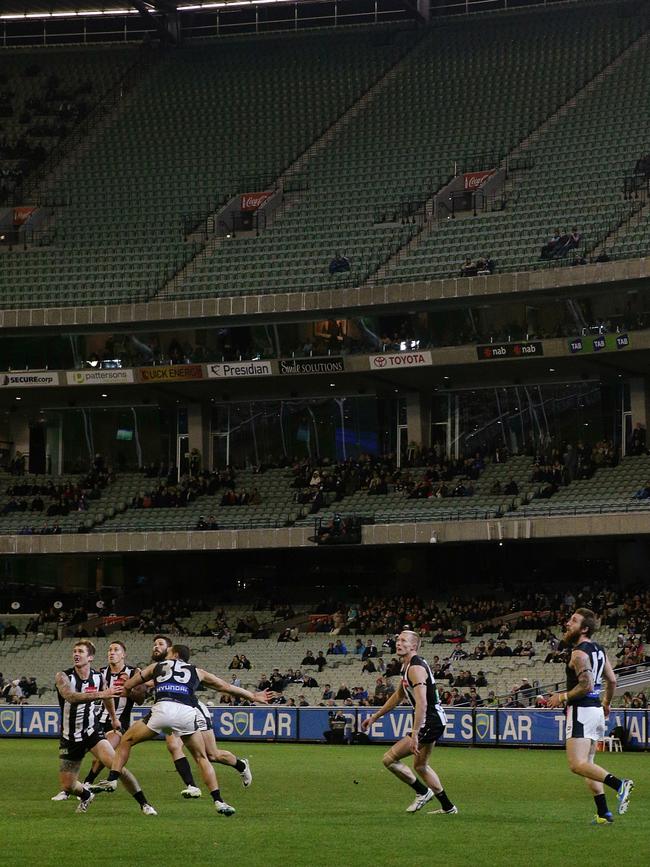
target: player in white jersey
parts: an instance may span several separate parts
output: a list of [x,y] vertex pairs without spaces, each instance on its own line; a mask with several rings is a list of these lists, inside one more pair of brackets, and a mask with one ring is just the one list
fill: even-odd
[[[95,647],[88,639],[76,643],[73,648],[73,667],[56,675],[56,682],[61,710],[61,731],[59,776],[62,790],[68,795],[76,795],[81,799],[76,811],[85,814],[94,796],[78,779],[80,764],[88,751],[103,764],[110,766],[114,759],[114,750],[99,727],[95,703],[99,700],[103,701],[115,729],[119,725],[115,712],[113,697],[121,695],[122,689],[116,685],[105,689],[101,674],[90,667],[95,655]],[[155,815],[155,811],[145,798],[135,777],[129,772],[124,781],[127,789],[137,801],[145,815]]]
[[[440,804],[440,809],[433,811],[438,814],[455,814],[459,811],[448,798],[437,774],[429,765],[429,759],[436,741],[442,736],[447,720],[439,699],[434,677],[429,665],[418,653],[421,638],[414,631],[404,630],[396,639],[396,652],[402,663],[402,674],[399,687],[380,709],[363,720],[360,727],[366,732],[374,722],[397,706],[406,698],[414,710],[413,728],[411,733],[396,743],[384,754],[383,761],[386,768],[414,789],[417,798],[407,807],[407,812],[417,812],[435,796]],[[410,754],[414,754],[414,772],[402,760]]]

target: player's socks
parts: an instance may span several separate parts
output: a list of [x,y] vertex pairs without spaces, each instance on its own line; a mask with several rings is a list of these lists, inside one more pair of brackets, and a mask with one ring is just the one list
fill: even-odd
[[94,772],[91,768],[85,778],[84,783],[90,784],[94,783],[97,777],[101,772],[101,768]]
[[175,768],[185,785],[195,787],[195,783],[189,763],[188,759],[185,756],[179,759],[174,761]]
[[121,776],[121,772],[112,770],[109,773],[107,780],[109,782],[119,781],[119,780]]
[[452,802],[449,799],[444,789],[438,793],[434,793],[442,808],[446,812],[451,811],[454,806]]
[[247,763],[242,760],[238,758],[236,758],[236,762],[234,766],[238,773],[240,773],[240,774],[245,771],[247,767]]
[[91,794],[90,790],[84,787],[83,786],[82,791],[79,795],[76,796],[83,802],[87,801],[91,796]]
[[618,792],[621,786],[623,781],[611,774],[607,774],[607,775],[603,782],[604,784]]
[[594,796],[595,806],[596,804],[597,813],[599,817],[604,817],[608,814],[610,814],[607,805],[606,798],[605,794],[601,794]]
[[413,782],[409,784],[415,791],[419,796],[426,794],[430,789],[418,779],[416,778]]
[[133,793],[133,797],[141,807],[149,803],[141,790],[138,791]]
[[220,790],[221,789],[217,788],[210,793],[212,798],[214,799],[212,800],[216,802],[222,800]]

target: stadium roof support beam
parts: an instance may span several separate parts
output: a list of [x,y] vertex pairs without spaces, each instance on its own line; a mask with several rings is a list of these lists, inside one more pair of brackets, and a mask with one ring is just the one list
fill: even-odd
[[155,0],[155,2],[144,2],[144,0],[132,0],[134,6],[143,18],[156,29],[163,44],[179,45],[181,41],[181,31],[180,18],[175,4],[166,0]]

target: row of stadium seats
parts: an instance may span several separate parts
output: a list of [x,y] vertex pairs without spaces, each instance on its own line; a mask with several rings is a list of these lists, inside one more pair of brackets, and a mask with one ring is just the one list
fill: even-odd
[[[644,510],[650,508],[650,499],[636,499],[635,495],[650,477],[650,455],[625,457],[617,467],[601,467],[591,479],[575,480],[548,499],[537,497],[544,486],[531,482],[534,465],[532,458],[514,455],[506,464],[489,463],[474,485],[476,493],[468,497],[409,499],[405,492],[392,489],[385,495],[369,496],[366,490],[358,490],[333,503],[333,494],[326,497],[328,504],[315,516],[295,502],[296,490],[286,469],[271,469],[260,475],[246,470],[237,474],[236,488],[237,492],[257,490],[261,501],[258,505],[221,506],[224,488],[211,495],[201,496],[184,507],[132,508],[131,500],[157,487],[158,481],[136,473],[121,474],[102,491],[101,500],[88,500],[89,510],[47,520],[42,513],[14,512],[0,516],[0,533],[15,534],[28,525],[37,529],[45,522],[58,521],[63,532],[76,532],[80,527],[86,531],[107,532],[195,530],[201,517],[213,517],[221,529],[285,526],[291,522],[311,527],[316,517],[327,523],[335,512],[373,519],[377,523],[406,523],[418,521],[476,519],[506,515],[521,516],[576,514]],[[516,496],[494,491],[496,483],[503,489],[513,479],[519,492]],[[5,489],[17,478],[3,473],[0,477],[0,488]],[[421,479],[426,469],[415,468],[408,470],[414,482]],[[22,476],[21,480],[40,482],[47,477]],[[451,488],[463,477],[458,476],[446,484]]]
[[56,199],[71,203],[57,212],[55,250],[31,250],[0,257],[1,303],[5,306],[25,306],[35,303],[64,304],[103,303],[108,295],[115,301],[151,294],[197,252],[195,246],[183,240],[183,217],[208,215],[216,205],[233,194],[263,190],[320,135],[389,66],[398,59],[415,35],[397,32],[388,39],[382,28],[374,32],[235,40],[177,50],[151,71],[122,103],[111,122],[71,164],[65,166],[50,185]]
[[[315,154],[304,169],[309,178],[309,190],[258,238],[237,239],[217,247],[212,256],[203,259],[181,281],[182,296],[237,291],[278,291],[332,286],[326,264],[338,248],[351,260],[351,280],[362,280],[412,236],[416,226],[377,222],[379,214],[397,210],[401,202],[424,200],[450,178],[456,164],[472,168],[491,168],[639,35],[644,25],[641,18],[619,19],[612,7],[598,7],[586,18],[580,10],[459,24],[433,30],[401,63],[396,74],[377,95],[335,138],[330,146]],[[456,273],[464,257],[490,251],[505,267],[536,262],[548,222],[577,223],[590,235],[603,232],[621,195],[621,175],[640,147],[636,134],[620,135],[619,116],[609,122],[618,147],[616,164],[587,157],[582,146],[569,148],[566,166],[544,136],[533,152],[537,168],[528,178],[530,197],[521,188],[505,215],[497,212],[473,221],[454,220],[432,232],[414,254],[405,255],[384,280]],[[611,178],[605,191],[581,179],[573,184],[581,196],[575,203],[551,190],[553,182],[571,179],[574,161]]]
[[[246,636],[237,636],[232,646],[211,638],[171,636],[176,640],[190,645],[194,663],[229,680],[231,672],[228,667],[234,655],[245,654],[251,663],[251,669],[235,671],[244,686],[255,688],[262,674],[268,675],[277,667],[283,675],[288,669],[309,671],[318,682],[318,688],[307,689],[298,684],[288,687],[285,694],[290,697],[303,693],[311,703],[319,703],[323,685],[329,682],[336,690],[341,683],[374,690],[378,673],[361,673],[362,662],[360,657],[349,652],[346,656],[328,656],[328,666],[320,673],[312,666],[302,666],[301,662],[309,648],[312,652],[325,651],[329,642],[338,637],[329,634],[300,633],[298,643],[278,643],[276,635],[269,639],[247,640]],[[532,683],[547,685],[563,679],[564,667],[543,663],[548,649],[546,643],[535,643],[536,632],[528,630],[516,630],[507,642],[512,648],[516,640],[532,641],[536,655],[531,659],[520,657],[492,657],[481,660],[462,660],[452,663],[452,673],[469,669],[474,676],[480,670],[485,673],[489,685],[478,690],[484,698],[490,690],[499,695],[507,695],[524,676]],[[11,648],[11,641],[0,642],[0,655],[5,675],[35,677],[40,687],[51,687],[56,671],[66,664],[65,654],[71,642],[46,642],[41,645]],[[127,644],[130,663],[145,666],[150,659],[152,636],[129,631],[112,634]],[[425,640],[423,653],[430,662],[436,654],[442,661],[452,653],[454,645],[447,643],[432,644]],[[358,637],[365,643],[370,637],[386,663],[392,658],[390,653],[380,651],[385,635],[368,634],[344,638],[349,651]],[[616,650],[616,630],[610,627],[600,627],[599,639],[613,657]],[[96,666],[104,664],[110,638],[93,639],[97,649]],[[478,645],[479,639],[471,638],[462,648],[469,653]],[[194,616],[201,622],[210,621],[209,612],[196,612]],[[55,698],[53,687],[39,700],[47,702]],[[228,621],[234,623],[235,619],[228,610]],[[439,685],[444,689],[448,681],[442,680]]]
[[[417,226],[391,219],[402,202],[426,199],[452,175],[455,168],[491,168],[641,35],[647,25],[644,14],[621,15],[621,3],[593,6],[587,15],[579,8],[506,15],[474,22],[441,22],[420,36],[413,31],[387,28],[227,41],[176,50],[154,67],[118,107],[111,122],[97,132],[48,184],[48,193],[70,205],[58,209],[54,244],[0,256],[0,305],[7,307],[101,303],[150,296],[166,285],[164,298],[325,287],[369,276],[412,237]],[[533,168],[518,177],[506,211],[468,220],[456,220],[434,229],[382,279],[453,274],[464,257],[490,252],[505,269],[533,265],[548,226],[577,224],[591,242],[607,231],[625,203],[619,200],[621,177],[638,156],[647,135],[645,114],[634,109],[642,96],[647,69],[645,48],[629,58],[530,146]],[[183,240],[183,218],[204,218],[230,195],[267,188],[383,75],[383,83],[323,148],[316,149],[299,169],[307,185],[258,237],[236,237],[215,246],[210,255],[200,255],[197,240]],[[337,249],[351,260],[351,273],[331,276],[327,265]],[[597,124],[603,147],[591,147],[587,133]]]

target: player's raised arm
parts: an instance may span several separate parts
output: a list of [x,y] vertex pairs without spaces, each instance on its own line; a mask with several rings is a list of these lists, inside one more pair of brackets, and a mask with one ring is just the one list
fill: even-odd
[[594,678],[589,657],[585,652],[576,649],[572,653],[568,667],[573,669],[577,678],[577,684],[570,690],[566,692],[555,693],[550,696],[548,703],[549,707],[554,708],[559,706],[564,703],[568,703],[582,698],[588,694],[593,688],[594,684]]
[[361,728],[364,732],[381,717],[389,712],[398,705],[400,704],[404,697],[404,692],[401,682],[395,691],[379,709],[369,716],[363,719],[361,723]]
[[55,683],[59,693],[64,700],[72,704],[94,702],[98,700],[109,699],[120,694],[119,688],[110,688],[100,691],[91,690],[91,691],[79,693],[74,691],[69,677],[63,672],[58,672],[55,678]]
[[209,686],[221,692],[256,703],[267,703],[277,694],[269,690],[265,690],[253,693],[247,690],[227,682],[215,675],[202,669],[196,668],[197,674],[200,680],[204,685]]
[[155,669],[158,663],[153,663],[142,670],[138,669],[135,673],[118,688],[122,690],[122,694],[129,696],[131,690],[142,685],[151,680]]
[[617,679],[611,664],[606,655],[602,678],[604,682],[604,691],[602,699],[603,710],[606,718],[609,716],[612,698],[616,687]]

